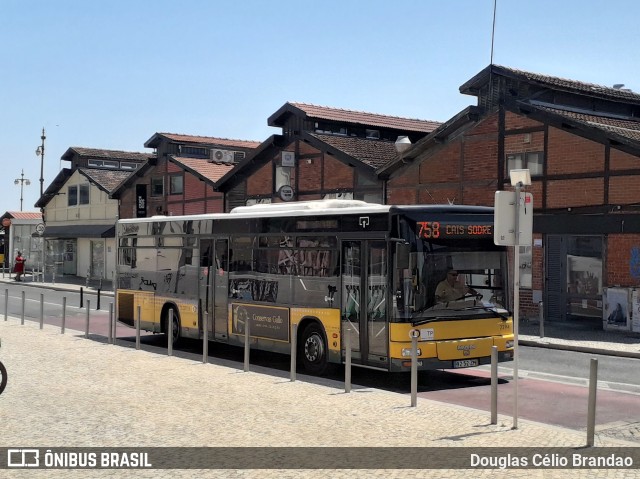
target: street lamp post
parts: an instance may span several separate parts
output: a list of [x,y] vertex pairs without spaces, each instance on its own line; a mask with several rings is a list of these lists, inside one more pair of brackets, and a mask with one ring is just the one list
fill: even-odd
[[14,180],[14,184],[18,185],[19,183],[20,185],[20,211],[24,210],[23,209],[23,188],[25,184],[28,186],[30,185],[30,180],[26,178],[24,178],[24,170],[22,170],[21,175],[21,177]]
[[46,136],[45,135],[45,131],[44,126],[42,130],[41,141],[42,141],[41,145],[37,147],[36,151],[36,155],[40,157],[41,163],[40,180],[39,178],[40,184],[40,197],[44,196],[43,195],[43,188],[44,178],[43,173],[44,165],[45,143]]

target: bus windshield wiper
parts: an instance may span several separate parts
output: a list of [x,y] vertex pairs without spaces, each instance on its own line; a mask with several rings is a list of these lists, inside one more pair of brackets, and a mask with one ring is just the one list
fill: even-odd
[[437,316],[430,318],[426,318],[411,322],[412,326],[418,326],[434,322],[445,321],[452,321],[459,320],[460,318],[456,316]]
[[451,311],[465,311],[477,309],[481,309],[495,314],[505,321],[509,319],[508,311],[504,310],[507,314],[502,313],[496,306],[476,305],[458,309],[454,309]]

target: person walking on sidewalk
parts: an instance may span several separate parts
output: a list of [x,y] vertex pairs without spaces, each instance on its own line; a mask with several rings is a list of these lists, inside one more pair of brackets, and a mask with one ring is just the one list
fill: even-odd
[[22,255],[20,251],[18,251],[15,259],[14,268],[14,272],[16,273],[15,280],[18,281],[22,281],[22,276],[24,272],[25,259]]

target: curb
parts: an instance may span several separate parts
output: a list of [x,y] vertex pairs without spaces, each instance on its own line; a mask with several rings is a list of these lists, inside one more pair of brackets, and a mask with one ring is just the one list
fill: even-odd
[[640,359],[640,353],[597,348],[582,346],[567,344],[562,344],[544,343],[533,340],[523,340],[519,339],[518,344],[521,345],[549,349],[564,350],[609,356],[623,357],[628,358]]

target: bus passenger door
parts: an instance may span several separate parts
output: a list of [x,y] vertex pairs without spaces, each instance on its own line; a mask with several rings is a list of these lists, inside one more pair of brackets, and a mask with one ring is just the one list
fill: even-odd
[[385,240],[344,240],[342,244],[342,295],[341,316],[343,337],[348,326],[351,330],[351,338],[352,359],[354,363],[384,368],[388,367],[388,324],[386,299],[387,295],[387,248]]
[[224,339],[228,337],[227,330],[228,273],[228,239],[205,239],[200,241],[200,282],[199,286],[202,315],[203,320],[205,310],[208,317],[208,338],[213,339]]

